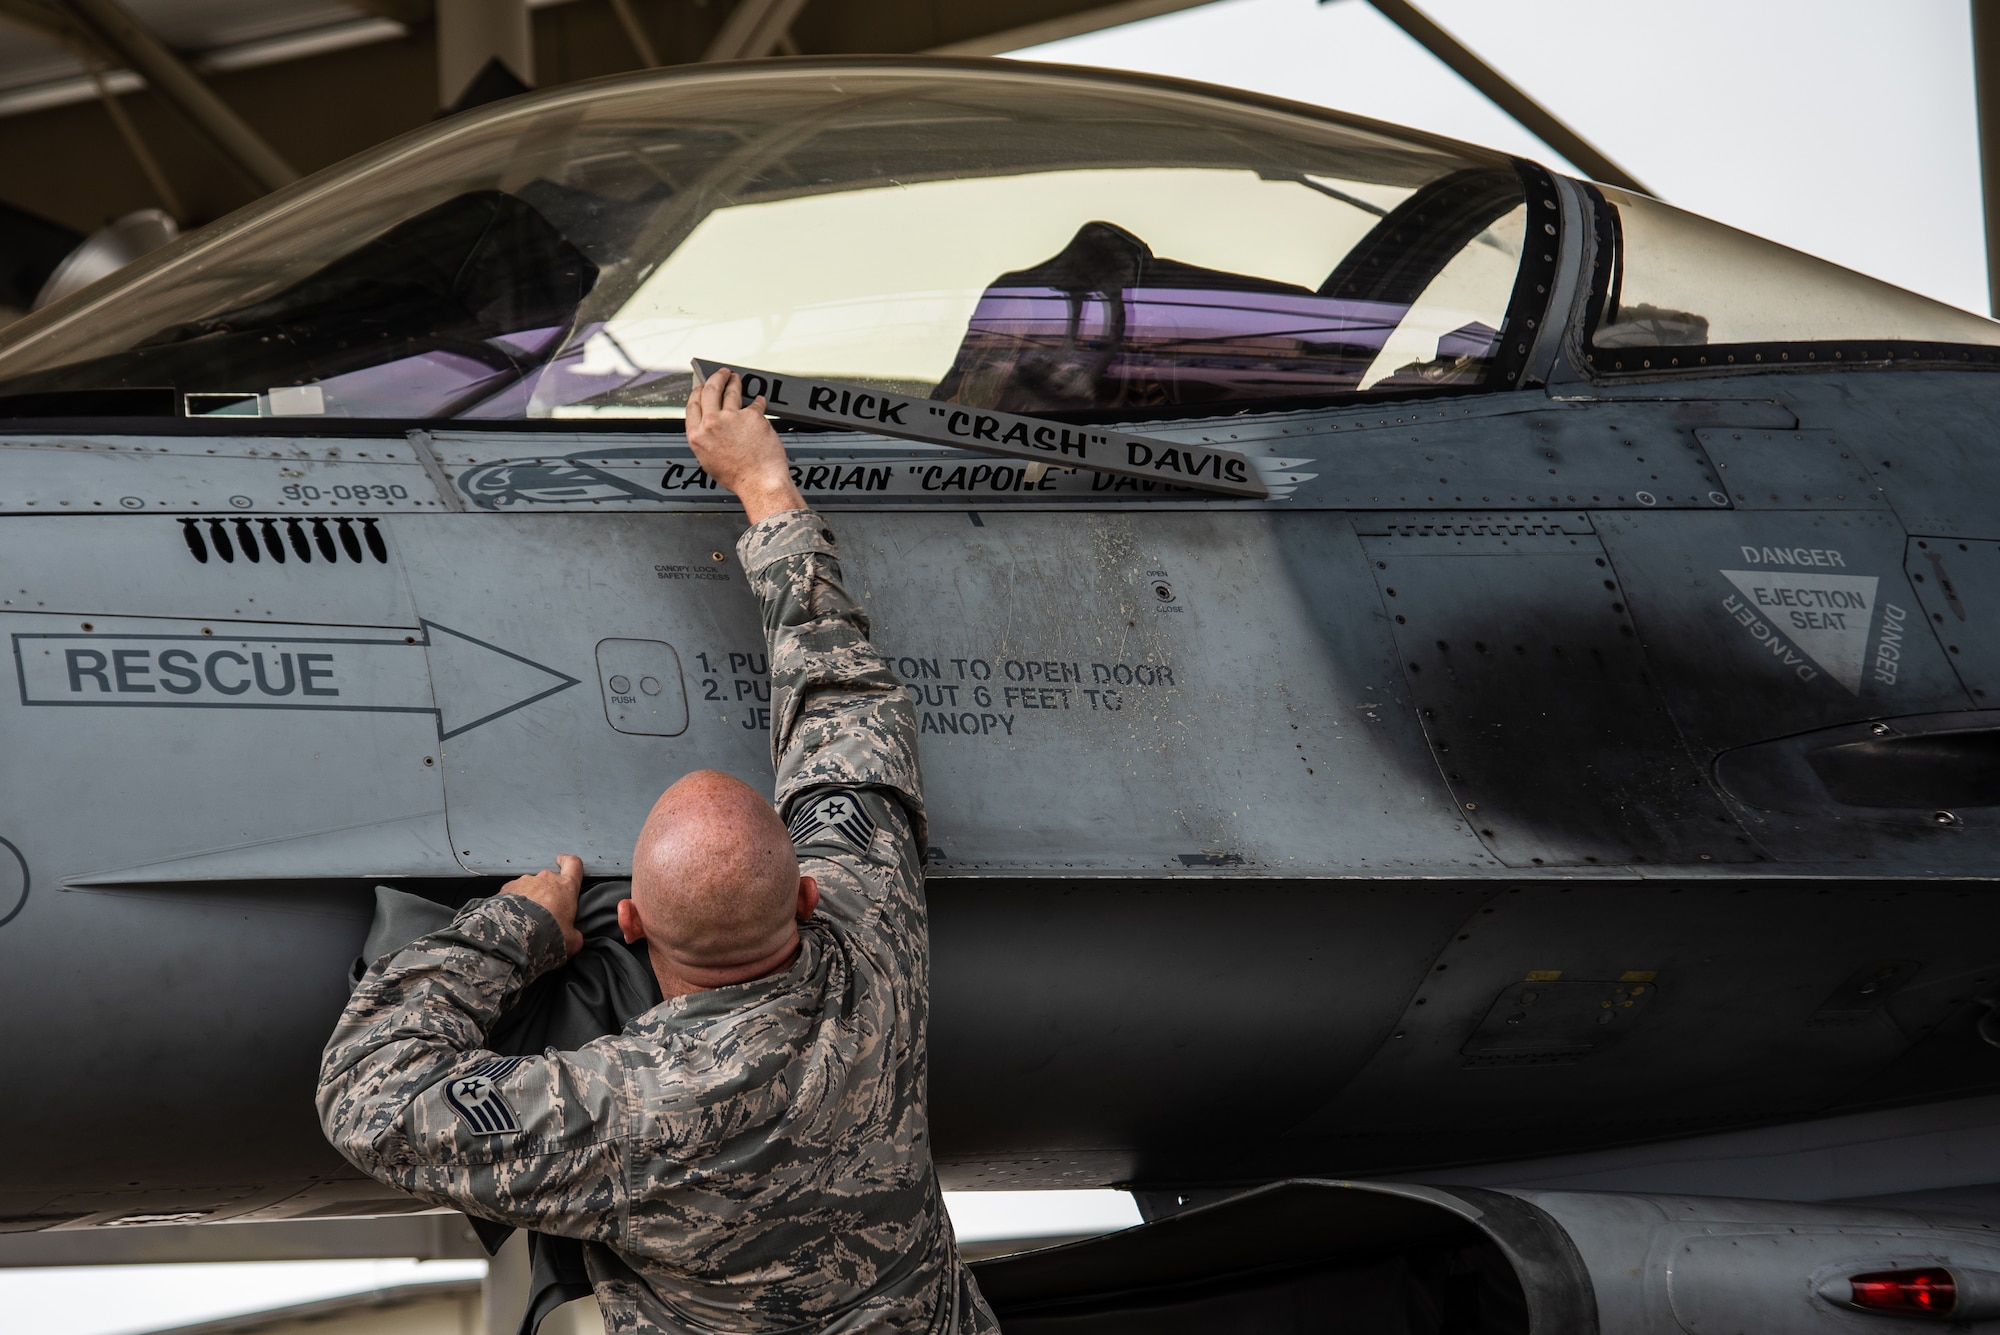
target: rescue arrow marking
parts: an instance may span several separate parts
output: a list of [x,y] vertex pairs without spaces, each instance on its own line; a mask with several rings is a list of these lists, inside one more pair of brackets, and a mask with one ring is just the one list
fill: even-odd
[[437,719],[440,740],[449,739],[576,685],[579,679],[458,631],[425,620],[421,636],[331,637],[309,633],[321,627],[268,625],[252,635],[57,633],[15,633],[11,637],[22,706],[250,709],[429,714]]
[[[880,389],[806,377],[784,375],[730,365],[743,379],[745,397],[767,396],[769,414],[788,420],[841,427],[896,438],[969,449],[1009,458],[1172,484],[1231,496],[1262,499],[1270,494],[1252,462],[1239,452],[1138,436],[1100,428],[889,393]],[[695,358],[692,363],[697,380],[705,380],[725,364]]]

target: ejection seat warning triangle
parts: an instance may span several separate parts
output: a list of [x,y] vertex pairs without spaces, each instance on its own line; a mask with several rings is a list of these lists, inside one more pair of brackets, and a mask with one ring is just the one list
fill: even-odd
[[1741,599],[1725,597],[1724,606],[1773,657],[1809,680],[1813,669],[1796,660],[1807,659],[1852,693],[1858,695],[1875,605],[1878,577],[1767,569],[1720,571],[1743,594]]
[[[746,398],[765,395],[769,414],[789,420],[841,427],[896,438],[969,449],[1055,467],[1076,468],[1247,498],[1266,498],[1270,493],[1253,463],[1238,451],[1144,437],[1106,429],[889,393],[882,389],[726,365],[742,376]],[[695,358],[692,363],[698,381],[709,377],[724,364]]]

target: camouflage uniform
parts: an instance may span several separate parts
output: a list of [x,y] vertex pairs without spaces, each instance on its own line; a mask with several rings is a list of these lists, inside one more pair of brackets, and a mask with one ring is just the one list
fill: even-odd
[[317,1103],[329,1140],[362,1171],[424,1199],[504,1223],[587,1240],[586,1263],[610,1331],[997,1331],[996,1323],[960,1260],[932,1164],[927,1117],[928,942],[921,867],[924,832],[913,707],[884,658],[869,644],[867,616],[842,586],[833,534],[810,511],[769,517],[742,536],[737,552],[761,602],[770,651],[777,800],[823,897],[792,966],[763,979],[674,998],[579,1051],[506,1058],[480,1048],[486,1030],[522,987],[566,959],[553,916],[519,895],[470,904],[448,927],[377,963],[357,989],[325,1052]]

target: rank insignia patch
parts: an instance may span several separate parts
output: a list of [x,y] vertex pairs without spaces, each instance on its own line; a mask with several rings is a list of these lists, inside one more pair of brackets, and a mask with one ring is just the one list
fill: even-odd
[[519,1124],[511,1108],[500,1094],[496,1083],[525,1062],[525,1057],[504,1057],[487,1061],[452,1079],[445,1085],[445,1098],[452,1110],[467,1122],[474,1134],[491,1135],[519,1132]]
[[850,792],[835,792],[819,798],[796,813],[789,828],[795,845],[806,845],[829,831],[836,833],[858,849],[866,849],[872,840],[876,825],[856,796]]

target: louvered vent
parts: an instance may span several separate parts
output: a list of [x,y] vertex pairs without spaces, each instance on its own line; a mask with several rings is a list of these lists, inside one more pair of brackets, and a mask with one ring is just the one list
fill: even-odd
[[370,559],[382,565],[389,561],[386,545],[375,518],[277,518],[235,517],[230,519],[185,517],[179,520],[186,546],[197,561],[207,565],[213,558],[230,565],[240,560],[257,565],[267,560],[281,565],[293,559],[301,564],[350,562],[360,564]]

